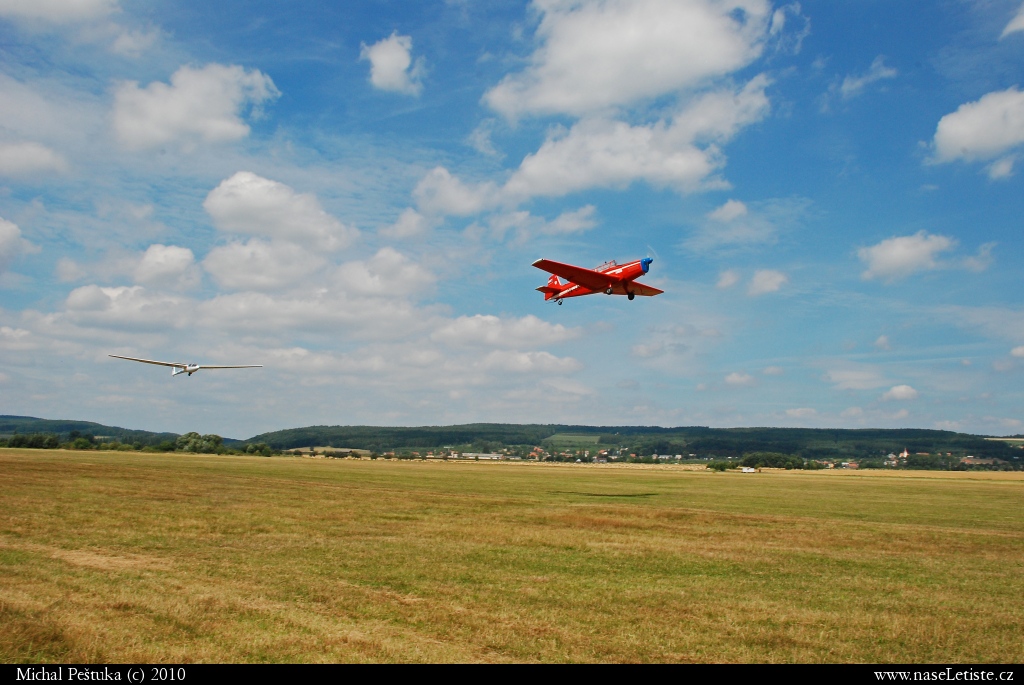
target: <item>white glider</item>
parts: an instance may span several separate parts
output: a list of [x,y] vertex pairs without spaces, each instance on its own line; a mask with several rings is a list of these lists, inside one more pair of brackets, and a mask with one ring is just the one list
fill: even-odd
[[151,360],[115,355],[107,355],[110,357],[151,364],[172,367],[172,377],[186,372],[189,376],[201,369],[219,369],[242,368],[262,368],[263,365],[207,365],[203,364],[168,362]]

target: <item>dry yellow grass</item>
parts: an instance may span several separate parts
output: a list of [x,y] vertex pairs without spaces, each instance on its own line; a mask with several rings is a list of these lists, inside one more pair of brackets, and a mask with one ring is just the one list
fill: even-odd
[[1023,660],[1024,482],[1018,474],[710,473],[653,468],[550,467],[522,464],[358,461],[0,450],[0,661],[782,661],[1019,662]]

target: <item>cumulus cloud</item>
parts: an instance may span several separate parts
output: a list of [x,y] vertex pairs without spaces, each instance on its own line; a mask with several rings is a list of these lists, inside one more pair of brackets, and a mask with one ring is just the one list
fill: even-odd
[[497,188],[492,182],[471,186],[465,184],[443,167],[435,167],[417,185],[412,193],[420,210],[427,214],[465,216],[477,213],[496,204],[498,197]]
[[719,277],[716,283],[716,287],[720,289],[727,289],[732,287],[738,283],[740,279],[740,275],[738,271],[733,269],[723,271],[719,275]]
[[787,283],[789,279],[787,275],[777,270],[759,270],[755,272],[748,289],[748,295],[755,296],[778,291],[781,287]]
[[527,211],[517,211],[501,213],[490,216],[487,221],[492,237],[501,241],[511,230],[514,234],[517,243],[525,242],[535,235],[568,235],[585,232],[597,225],[595,218],[596,208],[592,205],[587,205],[578,209],[564,212],[550,222]]
[[363,296],[378,297],[407,297],[423,295],[432,288],[436,280],[434,275],[402,254],[390,247],[381,248],[370,260],[349,262],[339,266],[334,276],[334,282],[340,285],[345,292]]
[[48,172],[65,172],[69,166],[66,161],[60,154],[45,146],[34,142],[6,143],[0,142],[0,176],[19,176],[37,174]]
[[377,89],[417,96],[422,90],[421,80],[425,69],[423,59],[419,57],[414,64],[411,56],[412,40],[411,36],[399,36],[395,30],[389,37],[369,46],[361,44],[360,60],[369,60],[371,67],[370,82]]
[[857,255],[868,267],[862,274],[862,279],[869,280],[877,278],[890,282],[903,278],[919,271],[934,269],[940,266],[936,259],[939,254],[953,248],[957,241],[945,236],[929,234],[923,230],[913,235],[889,238],[873,246],[859,249]]
[[191,287],[199,284],[199,273],[192,251],[183,247],[155,244],[148,247],[134,271],[135,281],[140,284],[150,286],[179,287]]
[[877,349],[887,351],[891,349],[891,345],[889,339],[886,335],[881,335],[875,340],[874,345]]
[[160,31],[156,29],[142,30],[134,30],[117,27],[118,31],[116,38],[110,45],[111,52],[129,57],[137,57],[154,45],[160,37]]
[[258,239],[251,239],[245,243],[235,242],[211,250],[203,261],[203,267],[221,287],[236,290],[273,291],[310,278],[311,274],[322,268],[326,262],[323,257],[298,245],[281,241],[270,242]]
[[[977,101],[963,104],[954,112],[943,116],[938,123],[933,142],[933,163],[944,163],[956,160],[969,161],[982,161],[1000,157],[1024,142],[1024,93],[1014,86],[1006,90],[988,93]],[[990,167],[989,174],[991,178],[1005,178],[1012,174],[1013,156],[1005,156]]]
[[1024,358],[1024,345],[1015,347],[1011,351],[1011,355],[1020,358]]
[[878,81],[895,78],[898,74],[895,68],[887,67],[884,63],[884,57],[879,54],[873,61],[868,71],[864,74],[856,76],[849,75],[844,78],[838,90],[843,99],[849,99],[862,93],[867,86]]
[[410,207],[403,210],[396,221],[391,225],[383,227],[379,230],[380,234],[386,237],[398,239],[404,239],[416,237],[423,235],[431,228],[431,221],[426,217],[416,210]]
[[762,370],[762,374],[773,376],[779,376],[784,374],[784,369],[779,366],[769,366]]
[[892,400],[903,401],[916,399],[919,395],[918,391],[908,385],[903,384],[894,386],[884,393],[881,399],[887,401]]
[[203,206],[219,229],[229,232],[284,240],[300,244],[312,249],[332,251],[347,246],[358,236],[358,230],[346,226],[323,210],[317,198],[313,194],[298,193],[289,186],[246,171],[240,171],[220,183],[205,199]]
[[721,181],[709,178],[725,164],[719,145],[729,140],[743,127],[764,118],[770,107],[765,91],[768,79],[758,75],[739,91],[723,90],[705,94],[687,105],[668,122],[662,121],[647,125],[631,125],[621,121],[598,117],[581,120],[567,130],[557,130],[547,138],[538,151],[526,156],[503,190],[507,197],[517,199],[539,196],[558,196],[592,187],[623,188],[636,180],[643,180],[657,187],[670,187],[685,192],[724,185]]
[[565,374],[577,371],[583,367],[578,361],[570,357],[559,358],[545,351],[531,352],[523,352],[511,350],[496,350],[489,353],[478,363],[478,367],[485,370],[494,370],[521,373],[548,373]]
[[4,272],[13,260],[24,254],[37,251],[37,247],[23,238],[19,227],[14,223],[0,217],[0,273]]
[[732,372],[725,377],[725,381],[728,385],[737,386],[749,386],[754,385],[755,381],[754,377],[748,374],[737,372]]
[[19,19],[42,20],[57,23],[67,23],[97,18],[110,14],[117,9],[117,0],[0,0],[0,17]]
[[280,95],[271,78],[258,70],[248,70],[236,65],[210,64],[201,68],[182,66],[170,77],[170,84],[156,81],[141,89],[137,82],[123,82],[114,91],[113,127],[119,139],[128,149],[146,149],[180,141],[185,149],[190,149],[198,142],[216,143],[237,140],[247,136],[251,128],[242,120],[241,113],[247,108],[258,110],[259,105]]
[[762,0],[605,0],[592,3],[557,1],[536,3],[542,17],[536,34],[540,44],[524,71],[507,76],[484,96],[486,105],[512,119],[524,114],[546,114],[561,113],[582,115],[701,85],[746,66],[761,54],[768,27],[770,5]]
[[800,224],[809,211],[812,202],[806,198],[795,197],[791,198],[778,198],[747,204],[735,199],[731,199],[706,215],[706,219],[683,243],[685,248],[698,252],[763,245],[775,243],[780,231]]
[[1005,27],[1000,37],[1003,38],[1010,34],[1017,32],[1024,31],[1024,4],[1022,4],[1015,15]]
[[504,319],[491,315],[475,315],[473,316],[461,316],[435,331],[431,337],[433,341],[457,345],[478,345],[519,348],[524,347],[534,347],[559,343],[578,337],[580,333],[579,329],[567,328],[561,324],[551,324],[531,315],[516,319]]
[[68,296],[65,303],[66,313],[73,323],[104,327],[140,330],[158,330],[182,325],[189,317],[189,307],[186,300],[177,296],[147,290],[142,286],[101,287],[96,285],[88,285],[73,290]]

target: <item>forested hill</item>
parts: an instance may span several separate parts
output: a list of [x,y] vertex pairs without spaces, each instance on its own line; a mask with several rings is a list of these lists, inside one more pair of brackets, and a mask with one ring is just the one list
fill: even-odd
[[907,429],[710,428],[704,427],[588,426],[549,424],[466,424],[453,426],[391,427],[355,426],[315,426],[264,433],[250,438],[247,442],[262,442],[278,449],[313,446],[366,449],[381,452],[399,449],[473,445],[482,450],[514,445],[540,445],[565,439],[569,436],[590,437],[594,445],[618,446],[640,454],[696,454],[700,456],[740,456],[746,452],[766,451],[801,455],[807,458],[844,456],[867,457],[906,449],[912,453],[947,453],[1008,459],[1021,457],[1022,450],[1002,442],[987,440],[981,436],[939,430]]
[[0,415],[0,436],[7,437],[16,434],[26,435],[31,434],[48,434],[55,435],[64,440],[77,435],[112,438],[126,444],[137,443],[145,445],[155,445],[168,440],[172,442],[178,437],[175,433],[161,432],[161,433],[110,426],[88,421],[64,420],[54,420],[23,416]]

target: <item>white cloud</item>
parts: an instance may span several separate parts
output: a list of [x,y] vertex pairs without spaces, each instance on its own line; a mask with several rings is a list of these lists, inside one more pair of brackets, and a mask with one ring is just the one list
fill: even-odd
[[191,287],[197,285],[199,281],[199,272],[191,250],[183,247],[155,244],[148,247],[134,271],[135,281],[143,285],[152,286],[179,287]]
[[480,345],[517,348],[542,346],[559,343],[578,337],[580,333],[579,329],[567,328],[561,324],[551,324],[531,315],[516,319],[504,319],[491,315],[475,315],[473,316],[461,316],[435,331],[431,336],[432,340],[446,344],[467,345]]
[[719,222],[728,223],[738,218],[748,214],[748,208],[743,202],[736,200],[730,199],[720,207],[714,210],[707,215],[709,219]]
[[465,216],[477,213],[495,204],[497,199],[497,187],[491,182],[470,187],[464,184],[443,167],[435,167],[417,185],[412,193],[420,210],[431,215],[446,215]]
[[[998,157],[1024,142],[1024,94],[1014,86],[1004,91],[989,92],[977,101],[963,104],[954,112],[943,116],[938,123],[933,142],[934,153],[932,163],[942,163],[957,160],[969,161],[986,160]],[[1007,177],[1012,171],[1013,158],[1008,157],[996,162],[990,169],[989,174],[994,178]]]
[[874,343],[875,347],[880,350],[891,350],[891,345],[889,340],[886,335],[880,335]]
[[502,156],[494,146],[491,137],[494,131],[497,121],[492,118],[482,120],[473,131],[467,136],[466,142],[472,147],[483,154],[494,157],[498,157]]
[[0,143],[0,175],[7,176],[16,176],[36,174],[47,172],[64,172],[69,168],[66,160],[59,154],[46,146],[33,142],[11,143]]
[[94,326],[142,330],[158,330],[182,325],[188,318],[188,304],[184,298],[150,291],[141,286],[102,287],[95,285],[88,285],[73,290],[66,299],[66,311],[72,322]]
[[537,152],[527,156],[503,188],[508,198],[521,199],[536,196],[559,196],[593,187],[623,188],[636,180],[643,180],[657,187],[670,187],[687,193],[707,187],[721,187],[723,182],[709,177],[724,165],[724,158],[717,144],[729,140],[744,126],[762,119],[770,109],[765,90],[769,80],[759,75],[738,92],[725,90],[704,94],[675,115],[671,121],[637,126],[605,118],[588,118],[550,135]]
[[424,235],[430,228],[432,222],[419,212],[412,208],[406,208],[401,213],[395,223],[381,228],[378,232],[383,236],[396,239],[404,239],[416,237]]
[[1024,4],[1022,4],[1015,15],[1005,27],[1000,37],[1003,38],[1012,33],[1024,31]]
[[411,36],[399,36],[396,30],[389,37],[369,46],[361,44],[360,60],[370,60],[371,68],[370,81],[374,87],[382,90],[418,96],[422,89],[421,79],[424,71],[424,63],[421,57],[414,65],[411,55],[412,41]]
[[576,210],[564,212],[553,220],[545,223],[539,228],[540,232],[549,235],[564,235],[584,232],[596,226],[596,221],[594,217],[596,210],[595,205],[586,205]]
[[237,290],[248,290],[273,291],[309,279],[326,264],[323,257],[292,243],[277,241],[270,242],[258,239],[250,239],[247,243],[235,242],[211,250],[203,261],[203,267],[221,287]]
[[840,416],[844,418],[857,418],[863,416],[864,412],[862,408],[858,407],[850,407],[841,412]]
[[740,279],[740,275],[737,270],[729,269],[720,273],[716,285],[717,288],[722,289],[727,289],[732,287],[738,283]]
[[883,56],[879,55],[873,61],[867,73],[859,76],[846,76],[839,88],[839,92],[843,99],[849,99],[858,95],[869,85],[880,80],[895,78],[898,73],[896,69],[885,66]]
[[1015,347],[1011,351],[1011,355],[1020,358],[1024,358],[1024,345]]
[[929,234],[922,230],[913,235],[890,238],[882,241],[876,245],[858,250],[858,257],[869,267],[862,274],[862,278],[866,280],[878,278],[891,282],[910,275],[918,271],[934,269],[940,266],[936,260],[937,255],[954,247],[956,243],[954,239],[945,236]]
[[776,243],[778,232],[800,224],[807,215],[812,204],[809,199],[800,197],[777,198],[746,204],[737,200],[730,200],[706,215],[706,220],[682,243],[685,248],[698,252],[763,245]]
[[316,197],[312,194],[298,193],[285,184],[264,178],[248,171],[240,171],[222,182],[209,193],[203,204],[219,229],[228,232],[286,240],[314,249],[331,251],[347,246],[358,236],[358,230],[346,226],[324,211]]
[[23,254],[38,251],[37,247],[23,238],[19,226],[0,217],[0,273],[6,270],[12,261]]
[[135,30],[119,28],[117,36],[110,46],[110,52],[130,57],[137,57],[154,45],[161,36],[160,31],[156,29],[142,30]]
[[779,366],[769,366],[762,370],[763,375],[775,376],[779,376],[784,374],[784,369]]
[[433,274],[392,248],[386,247],[379,250],[369,261],[354,261],[343,264],[336,270],[333,281],[342,287],[344,292],[360,296],[377,297],[401,297],[422,296],[432,289],[436,279]]
[[792,408],[785,411],[786,415],[792,418],[809,418],[817,415],[817,410],[810,408]]
[[745,66],[760,55],[768,26],[770,5],[762,0],[606,0],[586,4],[565,0],[548,0],[535,3],[542,15],[537,34],[540,43],[525,71],[507,76],[483,98],[490,107],[510,118],[535,113],[563,113],[582,115],[701,85]]
[[893,400],[903,401],[916,399],[919,395],[918,391],[908,385],[903,384],[894,386],[884,393],[881,399],[886,401]]
[[240,116],[245,107],[257,108],[263,103],[280,95],[271,78],[258,70],[246,70],[236,65],[210,64],[201,68],[182,66],[171,76],[169,85],[162,82],[154,82],[141,89],[137,82],[123,82],[116,89],[114,95],[113,126],[120,141],[129,149],[146,149],[179,141],[185,149],[192,149],[198,141],[213,143],[237,140],[248,136],[250,129]]
[[754,377],[748,374],[737,372],[732,372],[725,377],[725,382],[730,385],[735,386],[749,386],[754,385],[755,381]]
[[984,271],[991,265],[994,260],[991,253],[997,243],[991,242],[980,246],[978,252],[975,256],[968,257],[963,260],[963,267],[970,271],[978,273]]
[[494,370],[521,373],[548,373],[565,374],[577,371],[583,367],[578,361],[570,357],[559,358],[547,352],[523,352],[511,350],[494,350],[486,355],[479,363],[478,367],[485,370]]
[[117,10],[117,0],[0,0],[0,17],[19,19],[43,20],[58,23],[66,23],[91,19],[107,15]]
[[777,291],[790,280],[788,276],[780,271],[772,270],[759,270],[755,272],[748,289],[748,295],[755,296],[765,294]]
[[587,205],[576,210],[567,211],[550,221],[534,216],[529,211],[517,211],[501,213],[490,216],[487,221],[492,237],[501,241],[509,231],[514,231],[516,243],[524,243],[536,235],[568,235],[585,232],[597,225],[595,218],[596,208],[592,205]]
[[1016,161],[1016,155],[1008,155],[990,164],[988,168],[988,174],[990,179],[995,180],[1000,180],[1009,178],[1013,175],[1014,165]]

